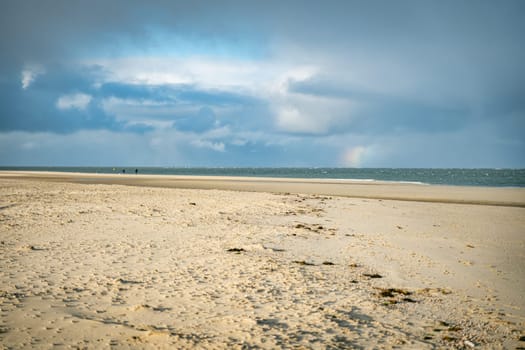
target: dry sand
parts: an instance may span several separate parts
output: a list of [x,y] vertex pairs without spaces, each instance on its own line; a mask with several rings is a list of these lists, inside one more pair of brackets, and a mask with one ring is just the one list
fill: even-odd
[[525,345],[525,305],[525,190],[509,189],[351,183],[342,181],[320,181],[288,180],[172,177],[0,172],[0,347],[7,348],[361,348],[516,348]]

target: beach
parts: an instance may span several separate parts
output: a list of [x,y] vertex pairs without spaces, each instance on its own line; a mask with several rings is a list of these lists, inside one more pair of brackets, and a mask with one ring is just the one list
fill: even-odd
[[329,348],[400,348],[405,349],[462,348],[513,349],[525,346],[525,188],[439,186],[401,183],[336,180],[90,174],[2,171],[0,175],[0,347],[7,348],[209,348],[213,349],[270,348],[324,349]]

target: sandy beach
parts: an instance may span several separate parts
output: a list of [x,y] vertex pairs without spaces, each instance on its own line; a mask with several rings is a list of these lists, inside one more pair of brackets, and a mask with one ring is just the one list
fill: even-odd
[[259,348],[336,349],[340,348],[417,349],[454,348],[525,349],[525,188],[484,188],[321,180],[45,173],[0,171],[0,348],[114,348],[208,348],[212,349]]

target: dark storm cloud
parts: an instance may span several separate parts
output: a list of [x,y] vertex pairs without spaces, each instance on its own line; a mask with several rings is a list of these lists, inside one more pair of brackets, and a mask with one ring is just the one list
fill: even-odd
[[135,1],[98,1],[82,2],[60,1],[3,1],[0,17],[2,61],[9,64],[12,69],[21,69],[24,62],[46,63],[58,60],[80,58],[91,55],[122,55],[122,49],[152,50],[163,43],[155,39],[154,31],[164,31],[169,39],[171,34],[189,35],[193,37],[230,37],[234,40],[262,40],[259,44],[277,43],[275,51],[292,52],[297,48],[299,55],[292,58],[298,61],[325,61],[331,64],[334,71],[343,73],[354,69],[344,64],[357,57],[374,62],[390,62],[393,66],[412,65],[413,70],[401,74],[422,75],[428,88],[445,89],[474,89],[488,98],[492,91],[487,85],[497,89],[497,95],[511,92],[523,87],[525,70],[521,69],[525,56],[525,48],[520,39],[525,30],[525,4],[521,1],[506,1],[496,4],[491,1],[368,1],[284,2],[272,1],[258,2],[232,1],[216,2],[156,1],[147,3]]
[[0,59],[3,66],[18,67],[25,62],[36,62],[45,63],[78,58],[92,54],[120,55],[123,48],[148,49],[154,48],[159,44],[154,36],[156,29],[161,29],[168,33],[181,33],[195,37],[219,37],[224,34],[230,35],[237,40],[242,40],[241,28],[243,33],[252,33],[251,14],[250,6],[240,1],[215,2],[161,1],[148,2],[119,0],[111,1],[96,0],[87,2],[81,1],[45,1],[29,0],[25,1],[7,0],[2,2],[0,14],[0,43],[3,53]]
[[115,97],[123,99],[145,100],[158,101],[171,101],[173,98],[173,90],[168,86],[156,86],[135,84],[131,84],[112,82],[101,84],[101,86],[95,90],[97,94],[102,97]]
[[[175,128],[180,131],[203,132],[219,126],[230,125],[242,130],[254,122],[244,119],[239,120],[237,116],[246,114],[255,115],[254,111],[263,109],[266,102],[252,96],[215,89],[203,89],[193,85],[185,84],[149,85],[114,83],[105,83],[92,92],[99,100],[114,97],[134,103],[153,102],[158,104],[144,106],[140,113],[146,118],[168,120],[172,120]],[[214,108],[231,107],[238,109],[230,113],[226,112],[217,117]],[[159,115],[154,112],[159,109],[172,110]],[[245,126],[238,125],[240,123]]]
[[261,103],[261,101],[251,96],[216,89],[212,90],[200,88],[197,86],[189,84],[172,84],[152,85],[109,82],[103,84],[93,91],[101,97],[115,97],[123,99],[143,100],[190,103],[217,106],[246,105]]
[[64,110],[57,109],[57,101],[63,95],[71,93],[89,93],[92,89],[92,77],[89,73],[62,69],[56,66],[40,76],[28,89],[22,89],[20,79],[20,73],[14,71],[0,82],[0,130],[5,131],[19,130],[28,131],[49,131],[61,133],[66,133],[81,129],[99,129],[120,130],[123,126],[112,117],[106,114],[97,101],[93,101],[84,109],[77,109],[73,108]]
[[207,107],[203,107],[196,113],[192,113],[188,116],[178,118],[174,123],[174,127],[178,130],[182,131],[201,132],[211,129],[216,125],[217,120],[215,114],[211,108]]
[[449,107],[437,106],[427,103],[402,97],[392,96],[369,92],[336,82],[313,78],[308,80],[298,81],[289,81],[288,90],[293,93],[347,100],[358,103],[360,107],[357,112],[353,112],[344,128],[339,127],[337,132],[345,132],[350,130],[355,133],[366,134],[381,134],[390,132],[394,130],[398,132],[439,132],[455,130],[464,127],[468,121],[469,111],[458,107]]
[[[525,71],[521,62],[525,62],[525,45],[520,38],[525,31],[525,3],[520,1],[506,1],[496,4],[490,1],[455,1],[451,2],[411,1],[370,1],[363,5],[350,2],[336,6],[313,5],[316,11],[308,12],[308,5],[288,22],[278,22],[286,34],[280,38],[290,52],[297,51],[304,62],[325,62],[325,67],[322,73],[332,77],[326,81],[296,83],[294,88],[308,93],[344,97],[350,95],[358,99],[362,98],[395,110],[398,115],[404,108],[411,114],[439,116],[440,122],[428,121],[440,129],[462,125],[475,115],[481,118],[503,117],[512,111],[525,115]],[[412,122],[414,118],[405,118],[406,122]]]
[[[220,90],[204,90],[192,85],[153,85],[130,84],[113,82],[103,83],[98,82],[102,72],[99,66],[66,66],[54,64],[47,67],[45,71],[37,76],[27,89],[22,88],[21,73],[14,71],[4,76],[0,83],[0,131],[51,131],[62,133],[85,129],[106,129],[116,131],[138,132],[142,133],[153,129],[149,125],[142,123],[127,125],[103,109],[103,100],[114,97],[125,100],[140,103],[144,101],[157,102],[161,106],[176,107],[180,105],[198,106],[199,112],[190,114],[176,111],[166,117],[178,121],[176,125],[185,130],[201,131],[212,128],[215,124],[215,117],[209,117],[213,112],[209,107],[226,106],[248,106],[262,103],[254,97]],[[61,96],[82,93],[90,96],[91,100],[86,109],[71,108],[63,109],[57,108],[57,102]],[[145,118],[149,117],[146,110],[154,111],[157,106],[146,107]]]
[[[525,125],[525,47],[522,36],[525,31],[525,1],[428,1],[422,0],[378,1],[174,1],[23,1],[5,0],[0,7],[0,131],[49,131],[62,134],[87,129],[131,133],[133,137],[154,131],[147,118],[161,118],[153,113],[155,108],[191,106],[191,110],[163,114],[163,118],[172,119],[177,130],[201,134],[217,126],[227,125],[236,131],[265,133],[266,140],[297,135],[296,148],[287,156],[283,148],[260,141],[252,150],[259,159],[273,160],[272,152],[282,151],[280,162],[300,157],[300,150],[321,136],[338,138],[338,144],[311,147],[311,151],[335,153],[353,142],[378,144],[391,133],[402,131],[402,136],[382,143],[397,154],[391,158],[404,165],[426,159],[424,152],[417,153],[416,143],[431,137],[439,165],[476,158],[482,166],[485,158],[492,164],[525,165],[525,142],[523,136]],[[175,42],[181,38],[200,47],[193,53],[206,56],[209,48],[212,59],[223,51],[237,59],[248,57],[269,67],[284,66],[290,67],[313,66],[316,73],[312,76],[289,81],[284,95],[252,88],[249,95],[230,86],[224,89],[194,83],[146,85],[131,81],[108,79],[107,67],[93,65],[92,60],[181,53]],[[302,115],[286,120],[287,131],[278,128],[275,110],[283,106],[306,114],[315,103],[305,104],[294,96],[325,98],[326,110],[318,109],[310,118],[328,118],[321,133],[309,128],[310,136],[299,135]],[[104,109],[103,101],[111,97],[136,103],[136,114],[143,114],[141,119],[131,124]],[[62,96],[77,93],[87,94],[92,98],[85,108],[57,109],[57,101]],[[22,70],[40,64],[44,70],[23,90],[21,79]],[[461,140],[468,140],[457,159],[449,147],[440,152],[439,143],[446,143],[450,134],[458,138],[453,145],[462,145]],[[332,100],[355,101],[360,107],[354,111],[341,111],[329,105]],[[233,162],[251,158],[245,146],[231,146]],[[218,157],[202,147],[199,151],[203,162],[229,159],[226,151]],[[143,107],[143,101],[155,102],[159,106]],[[303,159],[324,158],[303,154]],[[273,75],[266,83],[277,83]],[[235,112],[218,112],[227,107]],[[191,44],[184,54],[192,54]],[[341,115],[329,119],[333,111]]]
[[202,90],[197,88],[185,88],[187,89],[182,89],[176,92],[176,96],[180,99],[186,101],[191,101],[196,103],[200,102],[207,105],[225,106],[232,105],[250,105],[260,103],[258,99],[250,96],[224,91],[217,90],[213,91]]
[[[120,54],[121,45],[133,45],[147,49],[156,44],[152,35],[154,29],[162,29],[169,33],[182,33],[197,36],[232,36],[239,40],[244,37],[273,39],[320,51],[331,48],[331,55],[344,58],[348,54],[361,54],[363,50],[381,51],[394,57],[429,58],[439,50],[441,58],[449,57],[452,64],[457,53],[470,60],[472,65],[489,63],[507,56],[507,63],[516,62],[523,54],[523,46],[519,39],[525,27],[524,21],[525,5],[522,1],[506,1],[496,4],[491,1],[357,1],[335,1],[315,2],[293,1],[220,1],[159,1],[145,2],[120,0],[79,2],[65,1],[9,1],[3,1],[0,25],[3,34],[0,39],[4,57],[15,57],[23,60],[57,58],[64,54],[88,54],[90,49],[97,48]],[[506,65],[497,68],[507,70]]]

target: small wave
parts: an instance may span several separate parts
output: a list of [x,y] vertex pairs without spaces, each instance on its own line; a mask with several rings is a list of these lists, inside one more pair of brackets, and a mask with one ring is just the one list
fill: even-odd
[[388,181],[386,182],[400,183],[407,184],[424,185],[430,185],[427,183],[422,182],[418,181]]
[[374,183],[372,182],[382,183],[403,184],[424,185],[429,185],[428,183],[417,181],[405,181],[387,180],[369,179],[349,178],[351,179],[345,178],[338,178],[334,179],[324,179],[327,180],[331,180],[347,182],[367,182]]
[[368,179],[350,178],[318,178],[321,180],[330,180],[337,181],[356,182],[375,182],[380,181],[382,180]]

